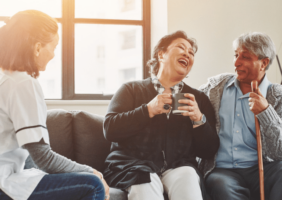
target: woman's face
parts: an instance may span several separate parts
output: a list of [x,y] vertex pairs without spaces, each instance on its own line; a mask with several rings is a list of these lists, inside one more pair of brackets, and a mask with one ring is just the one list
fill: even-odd
[[186,40],[182,38],[178,38],[178,39],[173,40],[171,44],[167,48],[166,52],[159,52],[159,55],[160,67],[163,67],[162,72],[162,74],[166,74],[176,78],[178,79],[181,78],[181,80],[187,76],[187,75],[190,71],[193,65],[194,61],[194,51],[190,43]]
[[39,67],[39,71],[45,71],[46,67],[46,66],[50,60],[54,57],[54,53],[55,49],[58,44],[59,38],[58,34],[56,34],[55,36],[54,34],[53,40],[49,43],[48,43],[43,47],[42,48],[41,43],[36,43],[35,48],[35,61]]

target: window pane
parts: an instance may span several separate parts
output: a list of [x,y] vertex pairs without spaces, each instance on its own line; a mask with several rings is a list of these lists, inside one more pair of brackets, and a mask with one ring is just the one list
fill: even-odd
[[39,81],[44,93],[45,99],[61,99],[62,97],[62,28],[61,24],[57,24],[59,25],[59,31],[58,29],[59,37],[59,42],[57,47],[56,48],[55,53],[55,57],[48,63],[45,71],[40,73],[38,80]]
[[78,18],[89,18],[110,19],[117,19],[138,20],[142,20],[142,0],[76,0],[75,3],[75,17]]
[[61,0],[0,0],[0,16],[12,16],[16,13],[20,11],[27,10],[38,10],[43,12],[55,18],[61,18],[62,16],[62,5]]
[[122,83],[135,80],[142,80],[143,53],[142,28],[141,26],[123,25],[104,25],[76,24],[75,29],[75,93],[106,94],[112,94],[120,87]]

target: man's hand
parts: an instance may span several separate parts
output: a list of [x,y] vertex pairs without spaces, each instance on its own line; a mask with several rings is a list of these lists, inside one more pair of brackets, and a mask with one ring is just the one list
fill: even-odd
[[267,108],[269,105],[267,101],[263,96],[261,93],[259,87],[258,89],[258,94],[257,94],[253,92],[250,93],[249,98],[249,102],[250,110],[256,115],[267,109]]
[[194,95],[192,94],[187,93],[183,95],[188,98],[190,99],[180,99],[178,102],[180,103],[187,104],[187,106],[184,106],[178,107],[178,110],[185,110],[189,112],[186,112],[182,113],[183,116],[189,116],[192,121],[200,121],[202,117],[202,115],[201,111],[200,111]]
[[106,182],[103,178],[102,173],[98,172],[97,170],[93,169],[93,174],[98,176],[101,180],[104,186],[105,192],[105,200],[109,200],[110,199],[109,188],[109,187]]
[[173,96],[169,93],[163,93],[158,95],[147,104],[147,106],[150,118],[152,118],[156,115],[164,113],[169,113],[171,108],[167,110],[166,110],[162,107],[166,104],[172,105],[172,100],[171,96]]

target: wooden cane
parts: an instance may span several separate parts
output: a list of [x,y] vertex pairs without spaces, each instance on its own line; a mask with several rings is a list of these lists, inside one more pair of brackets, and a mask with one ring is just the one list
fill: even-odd
[[[259,174],[260,190],[260,199],[263,200],[265,199],[264,190],[264,172],[263,167],[262,150],[261,138],[260,127],[259,122],[256,116],[254,116],[255,118],[256,135],[257,143],[258,161],[259,170]],[[251,85],[252,89],[252,93],[253,92],[257,94],[258,94],[258,85],[257,81],[252,81]]]

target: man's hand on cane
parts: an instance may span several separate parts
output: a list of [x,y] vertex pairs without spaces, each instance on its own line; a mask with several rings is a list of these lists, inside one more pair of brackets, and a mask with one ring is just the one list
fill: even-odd
[[258,87],[258,94],[257,94],[253,92],[250,93],[249,98],[249,102],[250,110],[256,115],[267,109],[267,108],[269,105],[267,101],[263,96],[260,91]]

